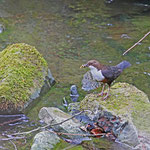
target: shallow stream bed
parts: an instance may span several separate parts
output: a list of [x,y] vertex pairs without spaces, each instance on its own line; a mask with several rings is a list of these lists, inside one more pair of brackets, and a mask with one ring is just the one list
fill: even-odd
[[[63,110],[62,101],[63,97],[69,100],[70,88],[71,84],[76,84],[80,95],[79,100],[81,100],[87,93],[81,90],[81,83],[82,77],[86,70],[81,70],[80,65],[91,59],[96,59],[105,64],[111,65],[115,65],[123,60],[129,61],[132,65],[129,69],[125,70],[123,74],[115,82],[121,81],[131,83],[150,96],[150,36],[147,38],[124,56],[122,56],[123,52],[130,47],[146,34],[150,29],[150,5],[149,1],[131,0],[31,0],[22,0],[18,1],[14,0],[0,0],[0,24],[2,28],[0,34],[0,49],[1,51],[10,44],[22,42],[29,44],[36,47],[46,60],[56,81],[55,86],[47,93],[34,102],[34,104],[24,114],[30,118],[28,119],[22,120],[22,125],[20,126],[16,124],[12,126],[8,125],[4,127],[0,123],[0,133],[22,130],[21,131],[32,129],[38,125],[36,124],[41,124],[38,120],[38,111],[44,106],[56,106]],[[30,149],[30,144],[32,141],[32,137],[29,137],[26,145],[23,140],[22,142],[15,142],[19,150],[24,149]],[[8,149],[13,146],[11,143],[4,142],[0,148],[8,147]],[[4,119],[4,122],[9,121]]]

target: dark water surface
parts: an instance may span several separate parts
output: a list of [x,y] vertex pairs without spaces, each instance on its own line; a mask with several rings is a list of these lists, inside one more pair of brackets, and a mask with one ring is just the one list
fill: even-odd
[[[69,89],[72,84],[77,84],[80,96],[80,100],[87,94],[81,90],[81,79],[86,70],[80,70],[79,67],[84,63],[90,59],[96,59],[106,64],[115,65],[121,61],[124,60],[131,62],[132,66],[123,73],[116,81],[128,82],[134,85],[146,93],[150,98],[150,36],[148,37],[141,43],[129,52],[126,56],[122,56],[123,52],[135,43],[150,30],[150,5],[149,1],[131,0],[84,0],[18,0],[20,1],[12,0],[0,0],[0,23],[6,28],[0,35],[0,51],[10,44],[14,43],[23,42],[34,46],[42,53],[48,64],[57,83],[48,93],[40,98],[40,101],[36,101],[33,107],[27,110],[26,114],[30,119],[29,123],[23,127],[30,130],[33,121],[35,126],[38,117],[38,113],[41,107],[46,106],[56,106],[62,109],[62,101],[63,97],[67,97],[70,93]],[[21,145],[20,149],[29,149],[30,144],[22,144],[18,142],[16,145]],[[13,129],[15,133],[16,128],[16,126]]]

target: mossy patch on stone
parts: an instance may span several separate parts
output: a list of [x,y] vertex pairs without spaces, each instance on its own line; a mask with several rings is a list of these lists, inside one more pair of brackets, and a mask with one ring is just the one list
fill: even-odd
[[87,148],[92,149],[93,149],[94,146],[95,149],[106,150],[110,150],[113,146],[113,142],[112,142],[105,138],[92,138],[92,140],[90,141],[84,141],[82,145],[83,145],[84,150],[89,149]]
[[73,150],[83,150],[82,146],[80,145],[72,145],[72,146],[68,143],[61,139],[59,143],[55,145],[56,146],[52,149],[55,150],[64,150],[62,149],[66,150],[64,149]]
[[111,88],[111,94],[110,98],[104,101],[101,97],[97,97],[97,94],[90,94],[88,95],[81,101],[80,106],[81,109],[86,109],[93,110],[99,106],[101,106],[101,109],[105,109],[114,114],[119,116],[133,122],[139,132],[146,133],[150,134],[150,126],[149,128],[150,121],[149,123],[150,117],[150,105],[149,100],[146,94],[138,89],[134,86],[127,83],[119,83],[121,82],[114,84]]
[[14,44],[10,46],[9,46],[0,53],[0,109],[4,110],[8,108],[10,105],[16,108],[21,107],[28,101],[31,95],[34,91],[35,89],[40,88],[43,86],[44,82],[44,78],[47,74],[48,67],[46,62],[44,58],[42,56],[36,49],[36,48],[24,43],[17,43],[19,44]]

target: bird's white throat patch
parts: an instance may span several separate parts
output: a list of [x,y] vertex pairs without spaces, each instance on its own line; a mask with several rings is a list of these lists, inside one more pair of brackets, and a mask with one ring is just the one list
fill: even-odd
[[99,70],[93,66],[89,66],[89,67],[91,70],[92,75],[94,80],[101,81],[106,78],[102,75],[102,74],[101,70]]

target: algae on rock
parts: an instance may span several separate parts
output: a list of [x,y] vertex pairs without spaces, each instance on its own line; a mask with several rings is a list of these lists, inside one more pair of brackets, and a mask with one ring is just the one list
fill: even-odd
[[[145,93],[141,91],[134,86],[127,83],[117,83],[113,85],[111,89],[111,94],[110,98],[105,101],[102,100],[101,97],[97,97],[97,95],[93,94],[87,95],[83,101],[81,101],[80,106],[83,109],[87,108],[87,107],[91,109],[91,108],[95,108],[97,105],[98,107],[97,103],[108,110],[111,111],[117,115],[121,115],[120,116],[129,120],[131,120],[140,128],[142,127],[141,123],[139,124],[142,120],[142,122],[145,127],[144,126],[145,131],[150,133],[150,129],[147,129],[148,124],[147,121],[143,121],[148,119],[150,120],[149,115],[150,117],[150,105],[148,97]],[[96,101],[96,103],[94,102],[91,101]],[[147,114],[149,111],[149,114],[147,115]],[[146,117],[144,116],[146,115],[148,116]]]
[[25,107],[27,107],[27,104],[33,94],[37,91],[40,93],[42,87],[44,84],[45,79],[46,81],[46,76],[48,76],[48,66],[45,60],[42,56],[36,49],[36,48],[27,44],[21,43],[17,43],[19,44],[14,44],[9,46],[1,52],[0,53],[0,110],[5,113],[5,112],[10,113],[14,111],[15,110],[21,110]]
[[[105,101],[103,101],[101,97],[97,97],[97,94],[90,94],[85,97],[80,103],[80,109],[82,110],[87,109],[93,111],[94,114],[95,110],[97,110],[102,112],[106,111],[111,113],[116,116],[119,116],[121,119],[129,122],[128,126],[126,127],[130,128],[123,132],[118,136],[118,140],[131,146],[135,147],[139,145],[139,143],[140,143],[144,142],[141,140],[149,139],[150,137],[150,125],[149,127],[150,121],[150,103],[147,95],[143,92],[138,89],[134,86],[127,83],[119,83],[121,82],[114,84],[111,89],[111,94],[110,98]],[[136,137],[133,143],[133,135],[129,136],[130,133],[133,129],[136,136]],[[143,139],[139,139],[139,137],[143,137]]]

